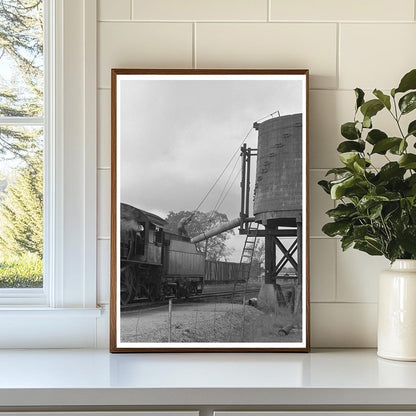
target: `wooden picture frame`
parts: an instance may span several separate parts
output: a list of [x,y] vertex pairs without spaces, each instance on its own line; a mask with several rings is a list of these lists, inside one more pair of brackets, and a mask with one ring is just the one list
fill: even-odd
[[111,260],[110,352],[234,352],[309,351],[309,216],[308,193],[308,70],[203,70],[113,69],[111,88],[112,155],[111,160]]

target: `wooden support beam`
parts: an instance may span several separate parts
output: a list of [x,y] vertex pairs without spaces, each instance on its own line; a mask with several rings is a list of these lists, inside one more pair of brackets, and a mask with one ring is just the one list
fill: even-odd
[[274,283],[274,277],[273,272],[276,260],[276,248],[274,242],[274,237],[271,235],[266,235],[265,238],[265,283],[268,284]]
[[292,265],[297,272],[298,270],[298,266],[297,262],[293,259],[293,257],[286,248],[280,240],[276,237],[273,238],[273,239],[275,243],[278,247],[282,253]]
[[[278,276],[280,272],[287,263],[288,261],[289,260],[285,257],[283,257],[278,263],[275,268],[274,273],[277,277]],[[297,240],[295,240],[289,248],[289,250],[288,250],[291,257],[293,257],[293,255],[297,248]]]
[[245,142],[241,148],[241,160],[242,164],[241,169],[241,180],[240,184],[241,190],[241,198],[240,217],[241,219],[244,218],[245,212],[245,204],[246,182],[246,154],[247,144],[246,146]]
[[[277,230],[272,232],[264,230],[259,229],[256,234],[257,237],[264,237],[267,235],[271,235],[281,237],[296,237],[297,235],[297,230],[295,229],[289,229]],[[250,236],[254,236],[254,234],[252,230],[243,229],[242,231],[240,228],[240,234],[249,234]]]
[[302,222],[297,222],[297,243],[298,249],[297,253],[298,261],[298,286],[302,286],[302,274],[303,270],[302,266],[303,260],[303,255],[302,250],[303,252],[302,237],[303,239],[302,230]]
[[251,157],[251,150],[249,147],[246,151],[246,156],[245,154],[246,160],[246,186],[245,184],[246,189],[246,193],[245,210],[244,215],[245,217],[249,217],[249,209],[250,199],[249,201],[250,193],[250,177]]
[[299,266],[297,276],[297,288],[296,292],[295,305],[294,309],[295,313],[302,313],[302,289],[303,257],[303,245],[302,222],[297,222],[297,232],[298,252],[297,250],[298,264]]

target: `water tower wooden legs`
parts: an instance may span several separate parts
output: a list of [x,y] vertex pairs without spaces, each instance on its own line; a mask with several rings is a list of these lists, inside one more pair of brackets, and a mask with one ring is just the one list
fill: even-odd
[[275,283],[275,279],[274,272],[276,261],[276,253],[275,236],[271,234],[266,234],[265,239],[265,283],[270,284]]
[[297,247],[299,248],[297,251],[297,282],[295,294],[295,298],[294,313],[298,313],[302,312],[302,291],[303,259],[303,249],[302,251],[303,246],[302,242],[303,238],[302,229],[302,222],[297,222]]
[[[292,286],[291,309],[295,314],[301,312],[302,306],[302,265],[303,261],[302,250],[302,222],[297,222],[290,235],[296,238],[288,249],[279,238],[277,231],[269,230],[266,229],[265,242],[265,279],[264,284],[260,291],[258,301],[263,309],[272,310],[279,306],[286,305],[284,290],[277,284],[276,280],[285,265],[290,264],[296,272],[296,280]],[[277,250],[282,254],[277,262]]]
[[277,307],[277,295],[275,282],[274,275],[274,268],[276,261],[276,248],[273,234],[266,233],[265,238],[265,281],[262,285],[259,292],[258,299],[258,307],[266,312],[274,312]]

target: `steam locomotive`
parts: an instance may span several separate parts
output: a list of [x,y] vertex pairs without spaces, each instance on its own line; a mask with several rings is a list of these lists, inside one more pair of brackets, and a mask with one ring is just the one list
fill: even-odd
[[204,283],[205,265],[205,255],[197,250],[196,245],[190,242],[188,237],[172,233],[164,230],[167,224],[165,220],[154,214],[136,208],[121,202],[120,212],[120,300],[122,305],[126,305],[136,297],[147,298],[151,301],[172,297],[187,297],[202,293]]

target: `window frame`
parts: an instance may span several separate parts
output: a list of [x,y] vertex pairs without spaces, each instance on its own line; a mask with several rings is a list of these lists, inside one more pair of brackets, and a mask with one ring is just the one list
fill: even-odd
[[93,347],[97,345],[97,328],[106,324],[97,320],[102,314],[96,303],[96,189],[97,185],[96,154],[96,50],[97,0],[44,0],[45,26],[45,137],[45,153],[44,172],[44,234],[45,238],[44,273],[44,289],[6,289],[0,296],[0,332],[7,335],[0,338],[0,347],[32,348],[37,347]]
[[48,291],[49,285],[50,268],[49,259],[54,256],[49,256],[49,250],[52,246],[49,240],[48,226],[49,214],[50,210],[49,205],[51,199],[46,191],[50,176],[49,167],[50,160],[48,138],[50,129],[49,122],[54,117],[49,114],[52,109],[50,102],[53,93],[51,90],[51,84],[49,77],[53,71],[49,70],[49,64],[54,61],[51,55],[50,40],[49,38],[52,33],[50,26],[51,22],[50,15],[53,4],[53,0],[43,0],[43,23],[44,31],[43,35],[44,47],[43,61],[44,69],[43,117],[20,117],[0,116],[0,125],[15,127],[27,127],[31,126],[43,128],[44,142],[44,156],[43,160],[44,174],[43,178],[44,198],[43,221],[44,225],[43,229],[44,251],[46,254],[43,261],[43,288],[8,288],[0,289],[0,306],[5,305],[17,305],[46,306],[49,301]]

